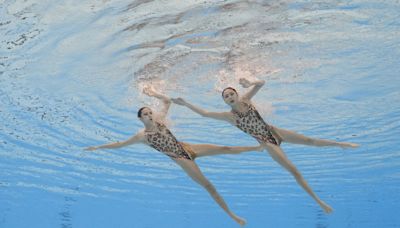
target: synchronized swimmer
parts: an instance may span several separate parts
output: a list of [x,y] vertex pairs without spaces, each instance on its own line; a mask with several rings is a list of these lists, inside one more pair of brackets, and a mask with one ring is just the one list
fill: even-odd
[[[222,92],[223,99],[232,109],[228,112],[209,112],[189,103],[181,98],[171,98],[159,93],[148,87],[143,91],[146,95],[160,99],[163,103],[163,107],[158,116],[154,115],[151,109],[147,107],[142,107],[138,112],[138,117],[146,127],[127,140],[120,142],[116,142],[98,146],[87,147],[86,150],[92,151],[98,149],[114,149],[137,143],[143,143],[167,155],[174,161],[197,183],[206,189],[219,206],[233,219],[241,225],[245,225],[246,221],[233,213],[208,179],[204,176],[194,160],[198,157],[208,156],[222,154],[235,154],[252,151],[262,151],[266,149],[271,157],[294,176],[299,185],[315,200],[326,213],[332,212],[332,208],[318,197],[307,183],[298,170],[287,157],[280,146],[282,142],[315,146],[335,146],[345,148],[356,148],[359,144],[311,138],[292,131],[279,128],[266,123],[260,115],[251,101],[252,97],[256,94],[265,83],[265,81],[261,80],[250,81],[241,77],[239,82],[245,88],[252,88],[241,97],[233,87],[225,88]],[[258,146],[223,146],[208,144],[192,144],[178,141],[165,124],[165,119],[169,109],[171,102],[184,106],[201,115],[207,117],[228,122],[256,139],[261,144]]]
[[232,108],[229,112],[209,112],[187,102],[181,98],[171,99],[174,103],[185,106],[202,116],[224,121],[228,122],[253,137],[266,148],[270,156],[283,167],[291,173],[299,184],[321,207],[327,213],[332,212],[332,208],[318,197],[307,183],[293,163],[288,158],[280,146],[282,142],[315,146],[336,146],[344,148],[356,148],[359,144],[343,142],[337,142],[329,140],[311,138],[292,131],[279,128],[266,123],[260,115],[251,101],[252,97],[256,94],[265,83],[265,80],[258,80],[250,81],[242,77],[239,82],[244,88],[252,88],[241,97],[234,88],[230,87],[226,88],[222,91],[223,100]]
[[223,210],[234,220],[241,225],[245,225],[246,221],[238,216],[231,212],[224,200],[219,194],[211,183],[203,174],[195,162],[195,158],[199,157],[223,154],[237,154],[242,152],[255,151],[259,151],[263,150],[263,146],[238,146],[234,147],[228,146],[221,146],[209,144],[191,144],[178,141],[166,126],[164,122],[171,103],[171,99],[162,94],[160,94],[149,88],[145,88],[144,93],[150,96],[155,97],[163,101],[163,107],[158,116],[155,116],[150,108],[146,107],[142,107],[138,112],[138,117],[143,123],[145,128],[130,138],[125,141],[112,143],[98,146],[92,146],[85,149],[90,151],[98,149],[115,149],[137,143],[143,143],[167,155],[174,161],[196,182],[208,191],[208,192]]

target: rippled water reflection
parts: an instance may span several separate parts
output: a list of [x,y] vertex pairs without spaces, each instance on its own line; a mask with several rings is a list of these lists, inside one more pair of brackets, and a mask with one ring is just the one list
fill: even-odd
[[[145,104],[157,108],[158,102],[140,94],[144,85],[151,84],[171,96],[181,96],[208,109],[223,110],[227,108],[220,97],[220,89],[228,85],[238,87],[238,77],[260,77],[268,82],[255,99],[259,108],[272,124],[313,136],[360,143],[362,147],[356,150],[339,150],[335,148],[314,148],[290,145],[283,146],[289,157],[298,167],[315,191],[334,207],[336,213],[326,216],[296,184],[294,180],[265,154],[251,153],[235,156],[221,156],[198,159],[199,165],[236,212],[246,218],[250,227],[398,227],[400,160],[398,138],[400,118],[399,74],[400,40],[400,3],[395,1],[149,1],[106,0],[102,1],[37,1],[3,0],[0,7],[0,227],[218,227],[235,225],[212,201],[208,196],[185,176],[167,157],[144,146],[134,146],[118,150],[105,150],[89,153],[82,150],[86,146],[125,139],[143,127],[136,117],[136,110]],[[190,142],[235,145],[250,145],[256,142],[227,124],[202,118],[180,107],[173,106],[170,113],[170,126],[179,139]]]

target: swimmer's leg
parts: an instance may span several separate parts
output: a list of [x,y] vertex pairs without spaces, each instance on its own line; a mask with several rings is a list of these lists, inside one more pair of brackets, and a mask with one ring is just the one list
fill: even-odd
[[338,142],[330,140],[320,139],[313,138],[305,136],[296,132],[274,127],[274,131],[281,137],[282,141],[290,143],[299,144],[322,147],[323,146],[336,146],[344,148],[355,148],[359,146],[358,144],[345,142]]
[[230,154],[238,154],[243,152],[258,151],[262,151],[264,147],[260,146],[221,146],[210,144],[191,144],[185,143],[189,145],[196,154],[196,157],[209,156],[213,155]]
[[246,222],[245,220],[239,217],[229,210],[228,206],[227,205],[223,199],[216,190],[215,188],[209,180],[204,176],[199,168],[196,163],[190,160],[180,158],[182,159],[174,159],[175,162],[180,165],[187,174],[196,182],[208,191],[209,193],[222,209],[233,219],[238,223],[243,226]]
[[317,202],[326,213],[328,213],[332,212],[332,208],[327,204],[324,202],[314,193],[301,174],[297,169],[286,156],[282,149],[279,147],[275,145],[268,143],[265,148],[266,148],[272,158],[288,171],[292,174],[300,186]]

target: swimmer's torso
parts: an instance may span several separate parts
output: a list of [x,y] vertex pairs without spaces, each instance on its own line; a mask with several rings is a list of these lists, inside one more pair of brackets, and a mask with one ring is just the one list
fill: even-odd
[[249,103],[243,102],[243,104],[247,107],[246,111],[241,113],[236,111],[231,110],[234,116],[235,124],[238,128],[254,137],[260,142],[266,142],[279,145],[281,141],[272,134],[272,126],[268,125],[262,118],[258,112],[253,105]]
[[146,131],[144,132],[146,141],[147,141],[148,145],[172,158],[183,158],[187,159],[192,160],[191,158],[180,143],[177,140],[164,124],[163,124],[156,122],[156,130],[154,131]]

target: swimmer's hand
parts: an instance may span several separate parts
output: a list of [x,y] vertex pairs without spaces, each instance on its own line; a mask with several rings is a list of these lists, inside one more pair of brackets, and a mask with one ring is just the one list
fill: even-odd
[[170,98],[163,94],[159,93],[151,86],[146,86],[145,88],[144,86],[143,93],[151,97],[154,97],[160,99],[166,103],[170,104]]
[[184,105],[183,106],[187,104],[187,102],[182,98],[173,98],[171,99],[173,103],[180,105]]
[[239,83],[243,86],[241,87],[248,88],[253,85],[253,83],[247,79],[245,78],[240,78],[239,81]]
[[96,146],[90,146],[92,147],[88,147],[83,150],[89,151],[93,151],[98,149],[98,147]]
[[154,90],[149,86],[147,86],[143,88],[143,93],[151,97],[154,97],[156,94]]

